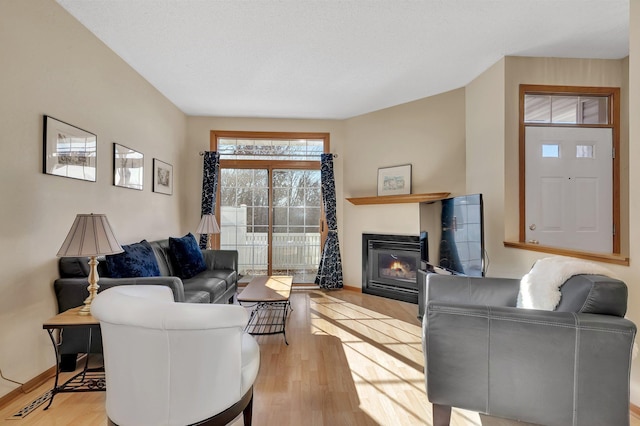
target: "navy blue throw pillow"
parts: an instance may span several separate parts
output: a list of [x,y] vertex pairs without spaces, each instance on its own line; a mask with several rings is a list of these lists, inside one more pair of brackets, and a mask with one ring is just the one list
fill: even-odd
[[206,264],[202,253],[194,236],[190,233],[181,238],[169,237],[169,248],[175,264],[178,270],[180,278],[187,279],[192,277],[205,270],[206,270]]
[[110,274],[112,278],[121,278],[144,277],[160,276],[160,272],[158,264],[151,245],[145,240],[141,242],[122,246],[125,252],[106,256],[106,261]]

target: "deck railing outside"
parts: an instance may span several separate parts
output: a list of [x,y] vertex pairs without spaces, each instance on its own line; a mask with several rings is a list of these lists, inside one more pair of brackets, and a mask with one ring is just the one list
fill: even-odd
[[[296,233],[282,234],[274,233],[272,239],[273,246],[272,251],[272,260],[273,264],[272,271],[273,275],[294,275],[294,282],[299,282],[303,278],[295,279],[297,275],[315,277],[320,259],[321,253],[319,233]],[[260,275],[267,274],[268,258],[268,233],[245,233],[241,235],[229,235],[232,228],[221,228],[221,248],[238,250],[239,256],[240,275]]]

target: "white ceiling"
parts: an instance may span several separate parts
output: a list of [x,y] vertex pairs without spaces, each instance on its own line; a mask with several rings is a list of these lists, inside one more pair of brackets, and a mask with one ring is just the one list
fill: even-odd
[[429,96],[464,86],[505,55],[619,59],[628,55],[629,0],[90,0],[56,0],[67,10],[186,114],[210,116],[300,118],[347,118]]

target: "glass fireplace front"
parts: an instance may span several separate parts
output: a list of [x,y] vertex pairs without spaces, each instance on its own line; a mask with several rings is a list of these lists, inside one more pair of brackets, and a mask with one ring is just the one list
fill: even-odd
[[395,250],[394,251],[373,249],[372,280],[377,281],[386,282],[393,285],[397,285],[402,287],[415,288],[417,273],[419,266],[419,256],[414,252],[407,252]]
[[420,248],[418,236],[381,235],[377,234],[363,234],[363,292],[380,296],[416,303],[418,295],[417,276],[420,265]]

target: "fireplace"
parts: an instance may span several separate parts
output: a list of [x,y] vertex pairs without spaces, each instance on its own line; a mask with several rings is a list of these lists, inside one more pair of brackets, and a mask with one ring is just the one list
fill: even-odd
[[362,245],[363,293],[371,294],[414,303],[418,302],[417,274],[420,266],[420,245],[418,236],[371,234],[363,234]]

